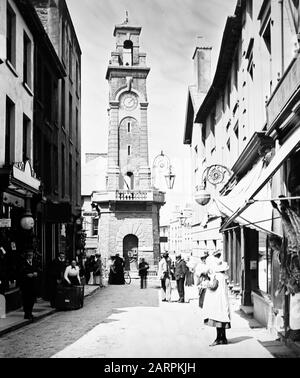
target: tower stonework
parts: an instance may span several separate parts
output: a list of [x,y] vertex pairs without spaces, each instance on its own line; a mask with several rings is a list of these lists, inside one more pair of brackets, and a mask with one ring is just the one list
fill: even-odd
[[151,266],[157,266],[159,258],[159,214],[160,208],[165,202],[164,193],[158,191],[151,187],[151,172],[149,164],[148,141],[148,126],[147,119],[148,103],[146,83],[150,69],[146,64],[146,54],[140,51],[140,41],[141,27],[130,25],[127,18],[124,23],[115,26],[114,35],[116,42],[116,49],[112,53],[106,75],[109,86],[109,125],[108,148],[107,185],[106,191],[93,192],[92,201],[100,207],[99,232],[99,251],[105,266],[109,257],[118,253],[125,259],[126,270],[136,270],[139,258],[144,257]]

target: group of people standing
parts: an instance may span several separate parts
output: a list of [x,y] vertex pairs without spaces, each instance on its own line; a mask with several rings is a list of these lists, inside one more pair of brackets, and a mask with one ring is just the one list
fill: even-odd
[[191,262],[189,258],[185,261],[179,253],[176,257],[176,260],[173,273],[172,270],[172,262],[167,251],[165,252],[159,264],[158,275],[161,281],[161,296],[163,302],[171,302],[172,280],[172,274],[175,277],[179,299],[178,303],[186,303],[185,298],[185,292],[187,288],[196,285],[199,295],[199,305],[202,309],[202,313],[204,324],[216,328],[217,336],[215,340],[210,346],[213,346],[228,343],[226,336],[226,329],[232,328],[231,327],[228,286],[227,284],[228,278],[226,274],[229,268],[228,264],[221,259],[222,251],[218,250],[210,254],[204,252],[201,256],[200,262],[196,265]]
[[114,255],[116,256],[111,256],[109,262],[109,270],[108,283],[111,285],[124,285],[125,283],[124,273],[125,267],[125,263],[123,258],[118,254]]

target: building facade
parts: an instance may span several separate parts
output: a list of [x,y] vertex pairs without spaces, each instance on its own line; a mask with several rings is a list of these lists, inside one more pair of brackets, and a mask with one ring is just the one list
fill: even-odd
[[109,84],[109,127],[107,179],[106,190],[94,192],[92,198],[93,203],[99,206],[101,213],[99,223],[100,244],[99,249],[105,266],[108,258],[117,253],[124,257],[127,270],[136,270],[139,258],[144,257],[151,266],[157,266],[160,254],[159,233],[159,211],[164,202],[164,193],[151,188],[151,175],[148,152],[148,130],[147,115],[148,103],[146,82],[150,69],[146,64],[146,54],[140,52],[140,39],[141,27],[132,25],[126,20],[123,24],[115,26],[114,35],[116,42],[116,49],[112,53],[106,76]]
[[[17,277],[19,261],[27,249],[33,249],[41,272],[40,295],[47,298],[47,269],[50,262],[60,250],[66,251],[69,257],[75,256],[76,245],[81,243],[77,232],[81,227],[79,221],[81,216],[80,193],[80,50],[68,11],[64,1],[47,3],[40,1],[38,7],[35,1],[4,0],[0,2],[1,33],[0,57],[0,102],[1,106],[0,117],[0,225],[0,245],[3,249],[1,255],[1,291],[5,293],[7,312],[21,305]],[[61,36],[60,29],[63,24],[68,25],[74,48],[72,55],[72,64],[62,60],[61,45],[66,44]],[[57,23],[47,7],[57,11]],[[62,94],[62,87],[67,88],[72,95]],[[63,109],[67,109],[69,117],[63,113]],[[69,100],[71,95],[75,98],[74,102]],[[53,37],[54,29],[58,33]],[[47,29],[51,24],[51,31]]]
[[43,182],[43,202],[39,210],[40,224],[39,237],[40,247],[44,252],[44,267],[62,250],[70,258],[74,257],[79,247],[78,243],[81,226],[81,50],[71,18],[65,0],[51,1],[32,1],[32,2],[48,37],[58,58],[62,74],[60,78],[53,76],[53,64],[49,64],[43,57],[43,51],[39,49],[35,52],[36,64],[36,85],[35,108],[36,119],[34,137],[34,160],[35,168]]
[[[195,191],[195,197],[221,224],[215,231],[223,234],[223,247],[224,257],[230,265],[230,279],[232,284],[240,288],[243,308],[254,313],[255,318],[275,333],[295,339],[299,337],[300,321],[299,307],[298,258],[291,249],[293,235],[297,235],[297,224],[299,216],[299,174],[295,168],[299,162],[299,129],[297,101],[299,101],[298,86],[299,44],[298,40],[299,26],[299,3],[294,1],[238,1],[234,16],[227,19],[215,76],[193,122],[186,122],[185,143],[190,145],[195,160],[199,159],[196,145],[207,160],[200,158],[202,170],[201,178],[194,177],[199,186]],[[299,252],[299,243],[293,247]],[[208,156],[212,159],[207,166]],[[286,202],[280,201],[281,196]]]

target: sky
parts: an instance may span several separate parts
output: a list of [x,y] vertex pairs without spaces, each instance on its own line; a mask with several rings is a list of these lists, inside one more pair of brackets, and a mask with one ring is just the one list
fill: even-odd
[[148,101],[149,159],[151,168],[155,158],[162,150],[169,158],[176,176],[173,191],[162,188],[166,193],[167,202],[162,211],[162,223],[167,223],[173,208],[177,205],[181,208],[192,201],[190,149],[183,142],[188,86],[194,84],[194,71],[192,58],[200,35],[202,44],[212,47],[212,79],[214,75],[223,33],[227,17],[233,15],[237,0],[67,0],[68,6],[82,51],[82,154],[89,152],[107,152],[108,138],[108,82],[104,79],[111,54],[115,49],[114,26],[125,21],[125,10],[129,12],[129,22],[142,27],[140,42],[141,46],[140,51],[147,53],[147,64],[151,69],[147,82]]

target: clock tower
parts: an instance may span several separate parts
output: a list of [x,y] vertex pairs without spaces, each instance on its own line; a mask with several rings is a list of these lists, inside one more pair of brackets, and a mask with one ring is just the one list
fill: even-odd
[[151,187],[151,171],[149,166],[147,113],[148,109],[147,86],[147,79],[150,69],[146,64],[146,54],[140,51],[140,41],[141,27],[130,24],[127,17],[124,23],[115,26],[114,35],[116,42],[116,48],[111,54],[106,76],[109,86],[109,107],[108,111],[109,119],[107,182],[106,192],[95,192],[92,197],[93,203],[98,205],[100,210],[99,223],[99,249],[105,266],[109,257],[117,253],[124,258],[127,270],[136,270],[140,258],[144,257],[153,268],[158,264],[159,256],[159,214],[160,208],[165,202],[164,194]]

